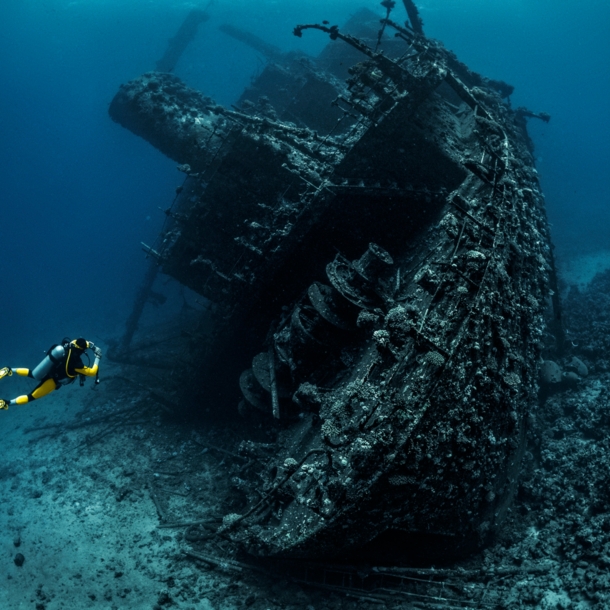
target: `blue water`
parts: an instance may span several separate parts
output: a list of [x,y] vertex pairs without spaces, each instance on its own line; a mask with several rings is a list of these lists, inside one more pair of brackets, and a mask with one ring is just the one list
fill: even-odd
[[[120,332],[147,264],[139,242],[154,242],[175,188],[183,182],[175,163],[109,119],[106,109],[120,84],[154,67],[188,11],[198,3],[172,0],[1,0],[0,5],[0,205],[2,210],[0,240],[1,364],[32,366],[42,350],[65,335],[83,335],[100,342]],[[441,40],[472,68],[490,77],[505,80],[516,87],[512,103],[552,114],[550,125],[532,120],[531,129],[559,258],[599,249],[610,249],[610,188],[607,177],[610,164],[610,4],[605,0],[427,0],[419,3],[427,35]],[[216,0],[210,9],[211,17],[178,65],[174,73],[223,104],[232,104],[261,65],[261,57],[217,31],[219,23],[229,22],[246,28],[280,47],[316,53],[329,41],[319,33],[308,31],[302,40],[291,35],[294,24],[325,20],[340,24],[360,5],[384,14],[377,1]],[[393,18],[404,21],[402,3],[398,0]]]

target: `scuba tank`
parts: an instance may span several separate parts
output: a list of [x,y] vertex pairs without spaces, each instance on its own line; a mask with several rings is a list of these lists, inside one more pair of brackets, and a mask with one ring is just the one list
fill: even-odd
[[31,372],[31,377],[38,380],[41,380],[50,373],[55,366],[59,362],[64,358],[66,353],[65,348],[61,345],[56,345],[49,349],[45,357]]

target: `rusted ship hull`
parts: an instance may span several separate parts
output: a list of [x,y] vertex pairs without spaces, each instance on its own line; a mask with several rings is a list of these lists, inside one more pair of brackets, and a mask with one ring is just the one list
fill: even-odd
[[239,112],[221,108],[169,75],[151,73],[122,87],[111,108],[112,116],[191,169],[190,194],[172,213],[174,222],[157,251],[163,270],[212,300],[223,314],[200,379],[204,387],[215,388],[213,378],[240,383],[246,406],[276,416],[284,425],[272,449],[245,440],[242,450],[252,461],[233,478],[243,498],[239,511],[226,517],[222,529],[251,552],[262,555],[335,556],[370,543],[388,542],[408,554],[446,555],[467,552],[483,544],[498,527],[509,504],[517,477],[529,413],[536,402],[538,346],[544,327],[543,313],[550,288],[552,261],[547,223],[522,111],[511,111],[490,82],[468,70],[439,44],[388,22],[405,42],[396,59],[374,51],[359,40],[326,26],[300,26],[297,34],[310,27],[329,33],[334,42],[361,51],[363,61],[354,67],[345,86],[329,78],[346,124],[323,136],[302,125],[286,124],[252,108]]

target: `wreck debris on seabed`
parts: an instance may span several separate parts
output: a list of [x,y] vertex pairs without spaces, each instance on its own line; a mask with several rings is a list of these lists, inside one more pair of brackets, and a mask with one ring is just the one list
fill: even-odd
[[[214,309],[214,330],[208,341],[194,341],[187,395],[202,397],[226,411],[238,404],[247,421],[277,430],[273,444],[244,439],[239,450],[244,461],[230,473],[234,484],[233,512],[225,517],[220,534],[256,556],[303,558],[383,557],[386,561],[455,558],[485,546],[500,526],[512,499],[525,446],[528,421],[537,401],[537,372],[549,301],[556,301],[550,332],[560,332],[549,232],[523,109],[514,112],[504,100],[513,88],[473,73],[441,44],[387,18],[381,24],[396,37],[376,52],[379,22],[364,11],[350,25],[370,35],[356,36],[322,23],[295,27],[297,37],[314,30],[330,35],[331,43],[317,58],[286,56],[268,45],[269,64],[235,109],[225,109],[169,73],[150,72],[122,86],[110,106],[111,117],[180,163],[187,178],[175,205],[167,211],[169,225],[152,252],[162,271],[210,300]],[[359,56],[344,81],[345,57]],[[307,106],[313,91],[319,92],[315,113]],[[256,38],[240,35],[245,43],[258,45]]]

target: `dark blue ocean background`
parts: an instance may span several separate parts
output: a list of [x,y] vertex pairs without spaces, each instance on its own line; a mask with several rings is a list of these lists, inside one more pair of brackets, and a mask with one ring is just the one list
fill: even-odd
[[[189,10],[198,3],[173,0],[1,0],[0,5],[0,261],[0,365],[34,366],[44,349],[65,335],[83,335],[101,343],[120,334],[147,264],[139,242],[154,243],[176,187],[183,182],[175,163],[109,119],[107,108],[121,83],[152,69]],[[563,264],[584,254],[610,251],[610,110],[610,2],[602,0],[427,0],[418,3],[427,35],[440,40],[472,68],[489,77],[505,80],[516,87],[511,104],[552,114],[551,123],[529,122],[559,261]],[[211,16],[177,66],[175,74],[226,106],[234,102],[264,61],[260,56],[217,30],[226,21],[249,30],[280,47],[317,53],[329,40],[319,32],[307,32],[302,40],[291,35],[294,24],[325,21],[340,25],[361,5],[384,15],[379,1],[327,0],[216,0],[209,9]],[[392,17],[401,22],[407,17],[399,0]]]

